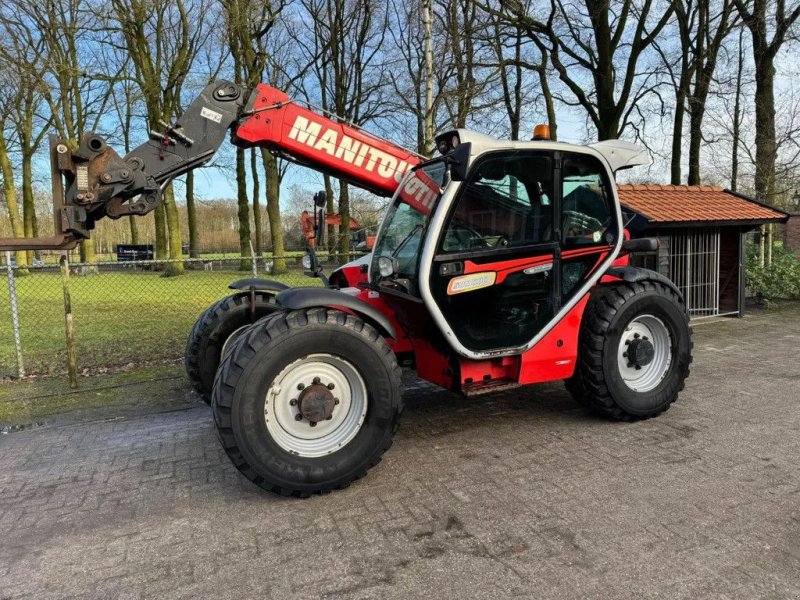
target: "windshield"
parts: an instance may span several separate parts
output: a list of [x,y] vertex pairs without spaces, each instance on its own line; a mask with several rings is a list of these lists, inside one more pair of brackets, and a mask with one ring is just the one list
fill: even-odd
[[428,221],[440,197],[446,173],[446,164],[444,160],[435,160],[413,170],[412,175],[405,179],[385,219],[374,248],[371,270],[374,279],[378,277],[378,257],[387,256],[396,260],[395,278],[415,278],[417,273],[421,245]]

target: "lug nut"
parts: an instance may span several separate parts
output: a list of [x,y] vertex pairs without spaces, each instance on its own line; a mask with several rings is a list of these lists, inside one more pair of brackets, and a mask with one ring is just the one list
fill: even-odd
[[625,353],[622,354],[622,356],[627,358],[628,355],[626,351]]
[[315,384],[319,384],[320,382],[320,378],[318,377],[314,377],[313,382],[311,383]]
[[335,387],[334,383],[329,383],[327,386],[328,389],[331,390],[335,389]]
[[647,336],[643,336],[642,339],[646,341],[648,340],[648,337]]
[[295,420],[297,421],[301,421],[303,418],[301,414],[299,413],[295,415]]
[[338,398],[334,398],[334,404],[337,405],[341,402],[340,401]]
[[326,416],[326,420],[330,420],[332,419],[332,415],[331,415],[327,417]]
[[301,391],[305,388],[305,385],[303,383],[299,383],[297,386],[297,389]]
[[626,340],[625,343],[625,345],[630,345],[630,340]]
[[309,423],[311,427],[314,427],[318,424],[314,421],[312,421]]
[[297,405],[297,399],[291,399],[289,403],[291,407]]
[[637,339],[641,336],[637,333],[635,333],[634,336],[635,339]]
[[637,364],[635,367],[636,370],[641,370],[641,366]]

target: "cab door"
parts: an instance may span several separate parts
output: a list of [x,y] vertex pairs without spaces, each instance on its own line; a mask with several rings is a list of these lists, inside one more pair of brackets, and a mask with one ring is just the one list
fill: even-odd
[[473,352],[519,347],[528,343],[553,318],[560,304],[560,284],[557,197],[559,193],[556,155],[551,152],[520,150],[493,152],[478,159],[460,188],[439,235],[430,276],[430,290],[437,307],[461,345]]
[[605,166],[592,154],[527,150],[510,150],[487,154],[477,160],[454,200],[439,236],[430,274],[430,290],[437,307],[458,342],[471,353],[520,349],[529,345],[537,335],[552,324],[561,309],[585,294],[588,281],[614,248],[619,232],[617,215],[611,183]]

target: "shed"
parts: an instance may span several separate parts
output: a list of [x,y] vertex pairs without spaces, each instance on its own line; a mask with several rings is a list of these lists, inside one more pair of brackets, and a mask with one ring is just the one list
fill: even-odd
[[658,237],[659,247],[657,252],[632,256],[632,263],[655,270],[671,279],[683,292],[691,318],[728,315],[741,316],[744,311],[745,279],[745,261],[744,234],[764,224],[787,222],[788,215],[746,196],[715,186],[689,186],[625,184],[618,186],[620,200],[630,220],[627,226],[633,237]]

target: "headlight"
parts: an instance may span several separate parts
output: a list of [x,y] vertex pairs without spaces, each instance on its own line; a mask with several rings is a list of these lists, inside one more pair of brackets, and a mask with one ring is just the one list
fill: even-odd
[[388,277],[394,274],[396,270],[396,265],[395,261],[392,257],[384,256],[380,256],[378,259],[378,268],[379,272],[382,277]]
[[310,254],[305,254],[302,258],[302,265],[305,270],[311,270],[312,266],[312,262]]

